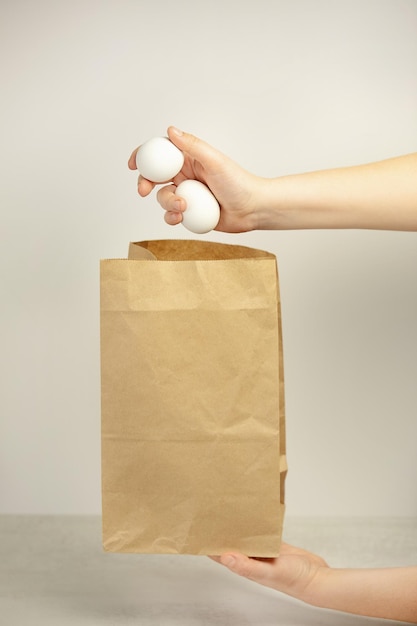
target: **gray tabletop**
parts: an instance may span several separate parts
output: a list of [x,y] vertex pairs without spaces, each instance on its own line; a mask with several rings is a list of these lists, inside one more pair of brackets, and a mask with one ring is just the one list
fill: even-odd
[[[93,626],[97,625],[186,626],[206,625],[227,626],[359,626],[381,624],[381,620],[358,617],[311,607],[232,574],[206,557],[182,556],[105,554],[101,547],[101,522],[99,517],[47,516],[0,516],[0,623],[6,626]],[[319,553],[332,565],[338,567],[377,567],[417,564],[417,519],[348,519],[288,518],[285,525],[284,540]],[[395,623],[383,620],[385,626]]]

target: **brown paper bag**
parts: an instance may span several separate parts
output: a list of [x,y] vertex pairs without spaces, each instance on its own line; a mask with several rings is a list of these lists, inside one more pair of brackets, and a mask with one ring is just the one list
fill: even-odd
[[234,549],[253,556],[272,557],[278,555],[284,512],[284,482],[286,471],[284,421],[284,395],[280,309],[276,259],[271,253],[240,246],[197,241],[162,240],[130,244],[129,259],[101,261],[102,475],[103,549],[114,552],[203,554],[218,554]]

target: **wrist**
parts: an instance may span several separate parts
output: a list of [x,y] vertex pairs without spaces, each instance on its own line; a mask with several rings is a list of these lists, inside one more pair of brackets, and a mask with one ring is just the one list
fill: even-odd
[[257,210],[258,230],[284,230],[310,228],[317,228],[316,221],[317,216],[312,207],[312,199],[304,189],[304,182],[301,176],[293,175],[269,179],[261,179],[260,190],[258,198]]
[[323,229],[356,228],[373,227],[372,216],[364,210],[363,203],[364,193],[351,191],[352,172],[355,168],[321,171],[290,175],[271,179],[264,179],[262,202],[260,206],[259,217],[260,229]]

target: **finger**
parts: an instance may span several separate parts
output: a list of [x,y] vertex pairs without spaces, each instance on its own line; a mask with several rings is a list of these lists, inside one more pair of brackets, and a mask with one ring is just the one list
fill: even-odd
[[214,561],[218,563],[221,563],[220,556],[208,555],[208,559],[209,558]]
[[169,139],[181,150],[189,154],[192,158],[197,160],[204,165],[205,170],[215,172],[218,168],[221,161],[225,157],[220,152],[204,141],[193,135],[182,131],[172,126],[170,126],[167,131]]
[[145,178],[141,175],[139,175],[137,186],[138,192],[141,197],[145,197],[145,196],[149,195],[154,188],[156,184],[152,182]]
[[160,188],[157,193],[157,200],[166,211],[171,212],[177,213],[182,212],[186,209],[186,203],[184,199],[179,196],[175,194],[176,186],[174,185],[167,185]]
[[177,225],[181,223],[183,218],[182,216],[182,212],[177,212],[167,211],[164,216],[164,220],[168,225],[173,226]]
[[128,165],[129,169],[134,170],[138,169],[137,168],[136,161],[136,156],[138,149],[137,147],[132,153],[130,157],[129,156]]
[[220,562],[233,572],[239,575],[259,583],[263,583],[270,578],[272,566],[270,561],[259,561],[238,553],[226,553],[220,556]]

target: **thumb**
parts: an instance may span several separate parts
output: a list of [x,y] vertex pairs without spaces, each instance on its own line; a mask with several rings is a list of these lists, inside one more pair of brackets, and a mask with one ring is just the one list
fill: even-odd
[[199,138],[189,133],[184,132],[174,126],[170,126],[167,131],[169,139],[182,151],[187,153],[192,158],[200,162],[206,170],[206,171],[215,170],[219,167],[221,160],[224,159],[224,155],[223,155],[213,147]]
[[242,554],[236,553],[225,553],[220,558],[220,562],[234,573],[247,578],[251,580],[262,584],[266,584],[266,581],[270,578],[271,570],[271,565],[268,560],[262,561],[263,560],[252,559]]

